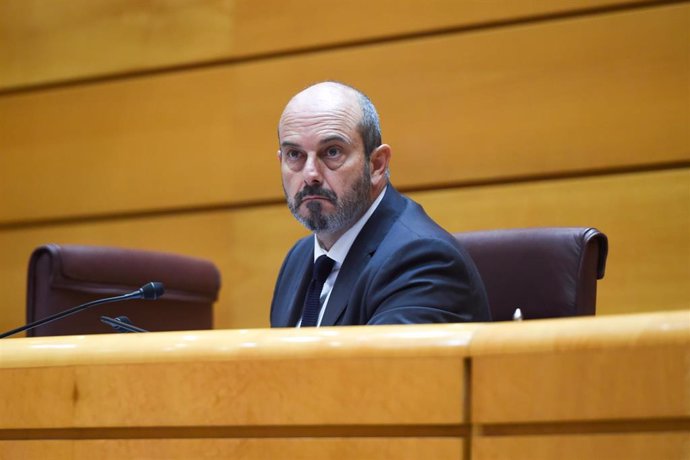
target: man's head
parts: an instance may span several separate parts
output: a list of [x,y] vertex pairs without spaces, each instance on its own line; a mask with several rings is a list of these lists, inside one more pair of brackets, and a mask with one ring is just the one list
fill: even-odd
[[278,154],[281,165],[283,186],[290,210],[300,222],[317,234],[322,242],[329,246],[362,216],[387,183],[387,170],[391,152],[389,145],[382,144],[378,116],[373,105],[364,94],[349,86],[333,82],[323,82],[311,86],[294,96],[287,105],[281,117],[278,130],[280,147]]

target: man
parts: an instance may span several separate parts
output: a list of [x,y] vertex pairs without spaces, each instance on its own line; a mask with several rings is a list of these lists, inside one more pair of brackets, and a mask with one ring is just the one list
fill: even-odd
[[490,321],[487,299],[482,282],[471,259],[449,234],[432,221],[419,205],[398,193],[388,181],[391,146],[382,143],[377,112],[369,99],[354,88],[335,82],[322,82],[309,87],[292,98],[284,110],[279,123],[279,152],[283,186],[289,208],[295,217],[315,234],[301,240],[289,251],[278,276],[271,309],[271,326],[276,327]]

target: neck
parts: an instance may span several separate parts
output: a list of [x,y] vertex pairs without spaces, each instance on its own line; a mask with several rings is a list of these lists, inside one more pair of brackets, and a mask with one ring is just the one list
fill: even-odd
[[343,230],[338,232],[328,233],[320,233],[316,234],[317,239],[320,246],[326,251],[330,250],[330,249],[335,243],[348,229]]

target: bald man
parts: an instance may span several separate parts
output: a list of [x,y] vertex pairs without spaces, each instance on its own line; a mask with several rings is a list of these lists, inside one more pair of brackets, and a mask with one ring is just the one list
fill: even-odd
[[271,327],[303,327],[345,325],[465,322],[490,320],[487,298],[482,282],[471,259],[451,235],[438,226],[424,211],[421,206],[397,192],[390,183],[388,171],[392,151],[390,145],[382,144],[378,115],[371,101],[361,92],[349,86],[334,82],[322,82],[309,87],[293,97],[283,111],[279,124],[279,159],[287,204],[296,219],[314,234],[297,242],[289,252],[281,268],[275,288],[271,310]]

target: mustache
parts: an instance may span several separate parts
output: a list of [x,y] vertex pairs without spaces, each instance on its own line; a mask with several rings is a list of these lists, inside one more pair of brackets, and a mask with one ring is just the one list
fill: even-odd
[[333,203],[337,203],[337,195],[333,191],[325,189],[318,185],[306,185],[302,190],[295,194],[294,198],[295,206],[298,207],[301,205],[305,197],[310,196],[317,196],[322,197]]

